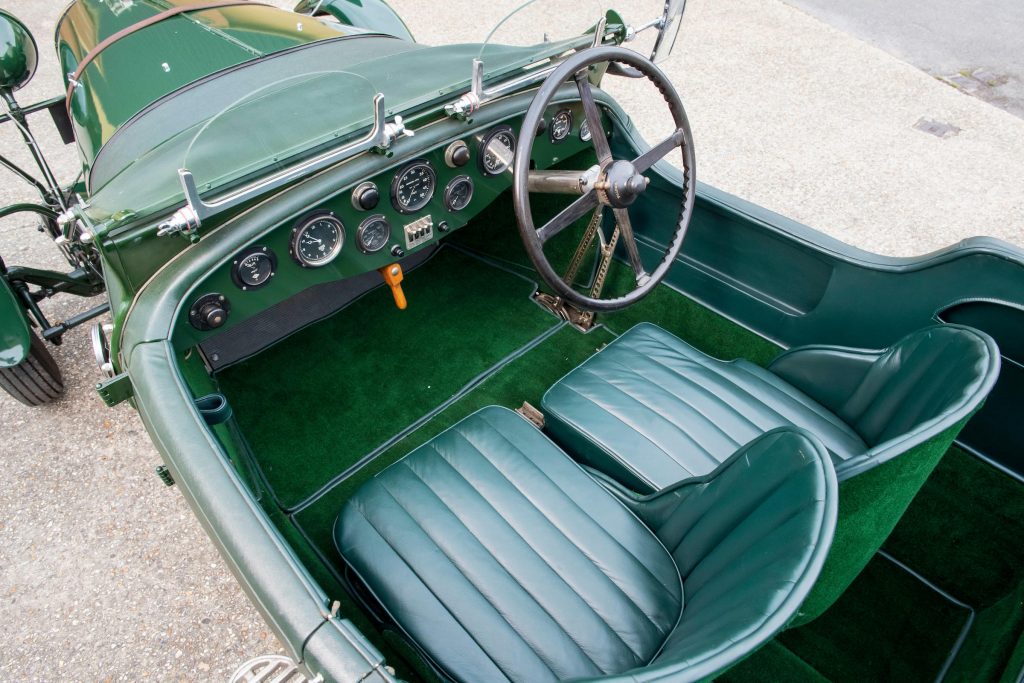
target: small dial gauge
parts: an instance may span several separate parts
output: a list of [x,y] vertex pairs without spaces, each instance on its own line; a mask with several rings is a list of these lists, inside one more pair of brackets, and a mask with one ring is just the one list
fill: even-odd
[[472,198],[474,190],[474,185],[472,180],[469,176],[461,175],[451,180],[445,188],[444,199],[445,206],[448,211],[455,212],[464,209],[470,202]]
[[337,218],[330,214],[320,214],[303,220],[293,231],[291,245],[291,254],[302,267],[318,267],[328,264],[337,256],[341,249],[344,241],[344,226]]
[[237,287],[243,290],[250,290],[264,286],[275,275],[277,262],[275,253],[265,246],[256,246],[239,253],[232,261],[232,278]]
[[392,181],[391,194],[392,203],[395,209],[402,213],[414,213],[427,205],[433,196],[436,188],[436,174],[432,166],[426,160],[419,160],[411,163],[400,170]]
[[588,120],[584,119],[581,123],[580,127],[579,136],[581,140],[585,142],[591,140],[591,133]]
[[366,219],[358,226],[356,241],[360,250],[367,254],[376,253],[385,247],[390,239],[391,233],[391,226],[388,220],[382,215],[377,214]]
[[570,134],[572,130],[573,120],[573,116],[571,111],[567,109],[562,109],[555,114],[551,121],[550,128],[550,138],[553,143],[559,143],[565,140]]
[[482,140],[478,157],[481,171],[486,175],[498,175],[509,169],[513,162],[516,145],[516,138],[510,126],[500,126],[488,132]]

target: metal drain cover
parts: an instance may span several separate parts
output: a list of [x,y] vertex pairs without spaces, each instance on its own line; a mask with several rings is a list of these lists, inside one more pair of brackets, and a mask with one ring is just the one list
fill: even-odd
[[[287,657],[279,655],[265,655],[250,660],[241,665],[230,678],[230,683],[316,683],[306,677],[300,670],[297,664]],[[316,680],[320,680],[319,675]]]

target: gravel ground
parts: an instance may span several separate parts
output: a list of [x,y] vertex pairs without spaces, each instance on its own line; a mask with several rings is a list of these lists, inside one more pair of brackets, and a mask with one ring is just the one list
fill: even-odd
[[[921,254],[976,234],[995,235],[1024,246],[1024,121],[939,83],[931,77],[776,0],[691,0],[679,50],[665,66],[687,102],[698,145],[699,178],[810,224],[850,243],[886,254]],[[223,680],[244,659],[280,648],[236,584],[176,489],[164,487],[152,472],[159,459],[135,413],[125,406],[107,410],[91,388],[96,380],[86,327],[71,332],[53,353],[64,372],[68,395],[53,406],[30,410],[0,395],[0,622],[0,680]],[[393,1],[422,43],[480,39],[508,3],[487,3],[487,20],[463,22],[480,3],[471,0],[437,3]],[[23,104],[58,92],[60,82],[50,40],[63,2],[0,0],[0,5],[25,20],[39,40],[43,59],[35,81],[18,95]],[[56,250],[29,225],[16,220],[0,223],[0,251],[8,263],[60,268]],[[616,91],[645,130],[657,128],[662,111],[652,92],[627,84]],[[74,155],[55,141],[44,117],[36,123],[59,177],[68,181],[76,172]],[[921,117],[942,120],[961,129],[957,136],[941,139],[912,128]],[[55,321],[95,303],[60,296],[45,305]],[[0,153],[28,163],[12,130],[5,130]],[[539,7],[545,27],[583,9],[575,2],[559,5],[567,16]],[[32,198],[10,180],[0,185],[0,202]],[[508,27],[511,33],[534,30],[527,22]]]

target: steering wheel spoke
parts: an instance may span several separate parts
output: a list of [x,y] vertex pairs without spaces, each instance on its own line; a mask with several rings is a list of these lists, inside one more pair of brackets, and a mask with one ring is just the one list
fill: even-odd
[[592,190],[573,202],[559,213],[546,224],[536,231],[537,235],[542,245],[547,242],[577,220],[598,206],[599,202],[596,192]]
[[625,248],[638,285],[646,283],[649,277],[642,263],[629,215],[628,210],[624,208],[615,208],[613,211],[617,225],[620,231]]
[[642,173],[647,170],[657,162],[683,143],[685,136],[685,131],[681,128],[677,128],[670,136],[636,158],[632,163],[638,173]]
[[586,118],[591,135],[591,141],[596,151],[599,163],[602,167],[612,159],[610,148],[605,134],[600,112],[595,101],[589,79],[588,69],[582,69],[575,74],[575,79]]

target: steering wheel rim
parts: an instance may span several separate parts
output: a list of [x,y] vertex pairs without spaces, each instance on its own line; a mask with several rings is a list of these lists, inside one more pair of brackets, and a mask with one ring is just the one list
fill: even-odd
[[[695,164],[692,133],[681,99],[666,75],[652,62],[634,51],[614,46],[603,46],[583,50],[569,57],[550,74],[537,92],[524,117],[513,165],[513,200],[518,229],[527,253],[542,279],[558,296],[582,309],[596,312],[620,310],[642,299],[666,276],[681,248],[693,211],[695,199]],[[579,197],[538,230],[534,223],[529,199],[531,182],[540,186],[539,174],[530,170],[530,160],[534,140],[547,108],[558,91],[571,78],[575,80],[598,159],[597,167],[578,172],[577,191],[572,190],[572,182],[562,181],[563,185]],[[589,81],[589,67],[606,62],[624,64],[636,69],[659,89],[672,114],[675,129],[671,135],[631,161],[613,159]],[[607,207],[612,207],[638,285],[626,295],[607,299],[591,297],[579,292],[557,274],[543,251],[544,244],[578,219]],[[667,248],[656,268],[649,273],[644,270],[627,208],[646,188],[646,180],[641,174],[677,147],[682,151],[684,190],[675,230]]]

